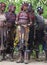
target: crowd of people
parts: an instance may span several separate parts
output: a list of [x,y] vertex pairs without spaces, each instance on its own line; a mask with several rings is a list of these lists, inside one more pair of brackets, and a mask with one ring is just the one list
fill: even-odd
[[[11,3],[8,7],[8,12],[4,12],[6,7],[6,4],[2,2],[0,2],[0,55],[2,55],[2,57],[1,61],[4,60],[6,60],[5,56],[7,55],[5,54],[10,54],[10,56],[11,58],[9,59],[13,60],[14,50],[14,44],[15,36],[18,35],[18,39],[19,41],[17,45],[19,54],[19,59],[18,57],[17,63],[22,63],[23,62],[27,64],[29,62],[31,54],[32,54],[33,50],[35,50],[36,54],[36,59],[40,58],[38,57],[39,53],[39,45],[41,44],[43,47],[44,52],[45,50],[46,60],[47,62],[47,22],[46,25],[43,17],[42,15],[43,13],[43,9],[40,5],[37,9],[37,14],[35,14],[35,12],[31,3],[24,3],[26,2],[22,3],[22,4],[19,14],[15,14],[16,6],[12,4]],[[13,32],[16,30],[16,33]]]

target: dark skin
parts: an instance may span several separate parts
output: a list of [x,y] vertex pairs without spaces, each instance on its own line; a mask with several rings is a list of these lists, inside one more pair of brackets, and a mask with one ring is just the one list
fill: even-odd
[[[10,6],[8,10],[10,14],[14,13],[16,8],[16,7],[12,5],[13,6]],[[13,24],[8,23],[7,24],[9,27]]]
[[16,7],[12,5],[12,6],[9,7],[9,12],[14,13],[16,8]]
[[[25,11],[26,12],[27,9],[29,8],[27,6],[24,5],[22,8],[22,10],[21,11]],[[17,21],[15,24],[19,24]],[[18,21],[18,20],[17,20]]]
[[5,7],[3,7],[1,8],[2,12],[5,11]]
[[38,11],[39,15],[42,15],[43,14],[43,10],[39,10],[41,11]]
[[[0,14],[2,15],[3,14],[4,15],[5,6],[2,6],[3,3],[1,3],[0,6]],[[1,53],[3,57],[1,60],[5,60],[5,50],[3,50],[5,49],[1,50]],[[4,22],[4,21],[3,20],[3,22]],[[3,24],[3,26],[4,26],[4,25]],[[3,36],[2,35],[2,37],[3,37]]]
[[2,2],[1,9],[1,13],[3,13],[4,12],[6,7],[5,8],[5,4],[4,7]]
[[[3,2],[1,8],[1,13],[3,14],[5,10],[6,7],[4,3]],[[4,26],[6,26],[6,22],[5,20]],[[3,5],[4,4],[4,7]]]
[[[7,24],[8,28],[8,30],[10,29],[10,31],[9,30],[8,32],[8,40],[6,41],[10,42],[6,45],[8,45],[7,51],[6,52],[10,54],[11,54],[12,58],[13,58],[13,46],[14,48],[13,41],[14,36],[13,38],[12,35],[13,34],[15,33],[13,33],[14,29],[13,24],[8,22],[7,21],[8,26]],[[10,20],[11,18],[11,17],[14,13],[15,15],[15,9],[16,9],[14,5],[11,5],[10,7],[9,5],[8,12],[7,12],[9,16],[10,14]],[[12,50],[10,49],[11,47],[12,49]]]
[[28,7],[26,6],[25,5],[23,11],[26,11]]

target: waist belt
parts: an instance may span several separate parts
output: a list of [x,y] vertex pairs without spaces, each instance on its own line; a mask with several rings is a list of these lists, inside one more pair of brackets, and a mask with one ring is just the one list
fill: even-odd
[[24,18],[19,18],[19,19],[24,20],[29,20]]

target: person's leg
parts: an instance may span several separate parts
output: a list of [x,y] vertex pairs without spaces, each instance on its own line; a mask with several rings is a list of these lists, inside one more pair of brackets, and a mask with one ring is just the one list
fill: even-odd
[[22,63],[24,60],[24,56],[23,47],[24,41],[23,43],[24,32],[23,34],[24,31],[22,26],[22,28],[20,27],[19,26],[17,31],[20,33],[18,33],[19,37],[19,57],[17,61],[17,63]]
[[46,60],[47,62],[47,50],[45,50]]
[[36,59],[38,59],[39,51],[36,51]]
[[29,28],[27,27],[25,27],[25,34],[24,32],[25,36],[25,46],[24,57],[24,63],[27,64],[29,63],[29,52],[30,50],[28,48],[28,44],[29,32]]
[[[13,55],[14,55],[14,44],[13,44],[13,40],[12,39],[10,40],[10,56],[11,56],[11,61],[13,61],[14,60]],[[12,38],[12,37],[11,37]]]
[[39,42],[37,40],[36,44],[37,42],[36,47],[36,59],[40,58],[39,57],[39,43],[38,45]]
[[1,53],[3,57],[2,59],[5,60],[5,52],[4,41],[4,28],[1,28],[1,52],[3,53]]
[[6,60],[5,57],[5,50],[2,51],[2,56],[3,56],[2,60]]
[[4,50],[4,30],[5,29],[1,28],[1,50]]
[[13,58],[14,54],[14,47],[13,40],[11,40],[10,43],[10,50],[11,60],[13,60],[14,56]]
[[47,61],[47,41],[46,39],[45,46],[45,59],[46,57],[45,61]]
[[11,49],[11,54],[10,52],[11,59],[9,60],[14,61],[14,51],[15,50]]
[[17,61],[15,62],[19,63],[23,63],[24,61],[24,54],[23,50],[20,51],[19,49],[19,57]]
[[40,58],[38,57],[39,55],[39,39],[40,41],[39,37],[40,35],[39,34],[39,30],[36,30],[36,38],[35,42],[36,50],[36,59]]
[[33,47],[34,37],[34,28],[32,27],[29,28],[29,33],[28,44],[28,48],[30,51],[29,58],[30,60],[30,57],[33,51]]

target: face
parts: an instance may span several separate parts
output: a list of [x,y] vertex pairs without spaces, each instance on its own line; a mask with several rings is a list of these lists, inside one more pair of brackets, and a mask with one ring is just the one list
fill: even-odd
[[24,6],[24,10],[27,10],[29,8],[26,6]]
[[9,6],[9,11],[14,12],[15,12],[15,8],[16,7],[12,6],[10,8]]
[[11,9],[12,12],[15,12],[15,8],[14,5]]
[[43,12],[41,9],[39,12],[40,15],[44,13]]
[[6,4],[2,3],[1,10],[4,11],[5,9],[5,5]]
[[5,9],[4,5],[1,9],[3,12]]

